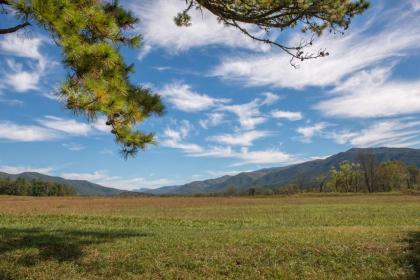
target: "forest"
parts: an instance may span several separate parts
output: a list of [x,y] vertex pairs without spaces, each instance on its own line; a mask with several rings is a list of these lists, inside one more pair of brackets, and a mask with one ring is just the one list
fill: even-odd
[[358,162],[344,161],[340,163],[338,167],[332,167],[328,173],[324,174],[320,174],[314,178],[308,178],[303,175],[297,177],[294,183],[285,185],[251,188],[244,192],[239,192],[233,187],[227,189],[224,195],[264,195],[287,194],[292,194],[304,192],[318,192],[322,193],[329,192],[352,193],[369,193],[399,191],[418,191],[420,187],[420,169],[415,165],[407,164],[401,161],[386,161],[378,164],[373,157],[368,154],[361,156]]
[[6,195],[29,196],[71,196],[77,194],[74,189],[66,185],[57,183],[47,182],[42,181],[38,180],[27,180],[23,178],[18,178],[15,180],[11,180],[10,178],[2,179],[0,177],[0,195]]

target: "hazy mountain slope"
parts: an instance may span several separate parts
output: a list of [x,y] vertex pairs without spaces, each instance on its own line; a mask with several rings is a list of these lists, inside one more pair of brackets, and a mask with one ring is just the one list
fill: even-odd
[[[186,194],[215,193],[224,191],[228,188],[232,186],[240,190],[252,187],[275,186],[296,182],[298,179],[303,180],[308,183],[321,174],[326,174],[334,166],[338,166],[341,162],[346,161],[357,162],[358,155],[362,149],[352,149],[329,157],[325,159],[315,160],[294,165],[283,167],[264,169],[252,172],[241,173],[234,176],[226,176],[219,178],[202,181],[198,181],[180,186],[165,187],[154,190],[146,191],[155,194]],[[390,160],[399,160],[409,164],[413,164],[420,166],[420,149],[396,148],[374,148],[373,151],[378,162],[382,162]]]
[[15,174],[9,174],[0,172],[0,178],[6,178],[8,177],[12,179],[23,178],[28,180],[37,179],[48,182],[54,182],[64,184],[74,188],[79,195],[95,195],[100,196],[117,195],[125,191],[116,189],[104,187],[103,186],[86,181],[82,180],[69,180],[59,177],[50,176],[38,173],[32,172],[27,172],[19,174],[13,175]]

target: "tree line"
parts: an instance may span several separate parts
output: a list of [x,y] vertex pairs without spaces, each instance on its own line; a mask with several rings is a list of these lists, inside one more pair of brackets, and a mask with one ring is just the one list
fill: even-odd
[[368,149],[359,153],[356,163],[346,161],[342,162],[338,167],[333,167],[328,174],[317,177],[318,189],[319,192],[331,191],[340,192],[383,192],[407,190],[414,190],[420,188],[420,171],[416,165],[412,165],[396,160],[392,160],[378,163],[374,153]]
[[407,190],[414,190],[419,188],[420,180],[420,171],[415,165],[408,165],[399,161],[390,161],[384,162],[376,166],[367,168],[361,164],[345,161],[340,164],[338,168],[332,168],[328,175],[322,175],[316,179],[319,183],[318,188],[319,192],[329,192],[333,191],[338,192],[383,192]]
[[0,195],[6,195],[29,196],[66,196],[77,195],[76,191],[73,188],[63,184],[50,182],[46,182],[38,180],[26,180],[23,178],[18,178],[15,180],[11,180],[10,178],[2,179],[0,177]]
[[288,184],[275,186],[252,187],[245,190],[239,190],[233,186],[228,187],[221,195],[226,196],[247,195],[251,196],[258,195],[272,195],[293,194],[305,192],[326,192],[357,193],[359,192],[366,193],[400,191],[416,191],[420,190],[420,169],[415,165],[407,164],[401,161],[393,160],[378,162],[377,158],[372,150],[362,150],[354,161],[343,161],[337,166],[332,167],[328,172],[319,175],[315,177],[310,177],[304,174],[297,175],[294,182]]

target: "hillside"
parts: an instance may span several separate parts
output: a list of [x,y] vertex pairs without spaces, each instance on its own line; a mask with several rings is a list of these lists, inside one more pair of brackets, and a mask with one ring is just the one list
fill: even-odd
[[118,195],[125,191],[112,188],[103,187],[103,186],[86,181],[82,180],[69,180],[59,177],[50,176],[38,173],[32,172],[27,172],[19,174],[8,174],[0,171],[0,178],[8,178],[12,179],[23,178],[29,180],[35,179],[47,182],[51,182],[63,184],[67,185],[75,189],[78,194],[81,195],[103,196]]
[[[171,194],[182,195],[201,194],[222,192],[232,186],[239,190],[243,190],[253,187],[276,186],[293,183],[300,179],[308,183],[312,181],[318,175],[327,173],[332,167],[337,166],[344,161],[357,162],[358,155],[363,149],[354,148],[345,152],[339,153],[324,159],[320,159],[284,167],[264,169],[251,172],[246,172],[231,176],[224,176],[219,178],[202,181],[197,181],[179,186],[162,187],[162,188],[147,191],[148,193],[157,194]],[[378,163],[391,160],[398,160],[410,164],[420,166],[420,149],[398,148],[374,148],[373,151]]]

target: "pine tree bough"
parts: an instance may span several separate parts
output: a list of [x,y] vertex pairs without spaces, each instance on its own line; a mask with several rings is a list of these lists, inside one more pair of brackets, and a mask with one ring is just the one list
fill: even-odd
[[[365,11],[369,6],[368,0],[185,0],[187,5],[186,9],[178,14],[175,19],[175,23],[180,26],[188,26],[192,24],[189,13],[191,9],[196,8],[200,10],[205,9],[217,16],[219,21],[229,26],[233,26],[252,39],[278,47],[290,55],[292,64],[294,59],[301,61],[321,57],[327,56],[328,52],[323,49],[314,53],[305,51],[305,48],[311,45],[316,37],[321,35],[326,28],[332,32],[344,32],[349,26],[353,17]],[[303,33],[311,33],[310,39],[303,40],[294,46],[288,46],[275,40],[270,39],[270,31],[274,29],[282,31],[299,27]],[[247,27],[256,27],[264,31],[266,36],[260,37],[251,32]]]
[[25,20],[21,28],[32,22],[39,24],[51,34],[54,40],[63,50],[63,62],[69,70],[69,76],[61,86],[60,95],[65,100],[67,108],[79,114],[85,115],[89,121],[94,121],[98,116],[105,115],[109,126],[117,141],[122,147],[122,153],[124,157],[133,156],[141,149],[145,149],[147,145],[154,143],[154,135],[136,130],[135,125],[142,122],[150,116],[163,114],[164,108],[159,96],[155,94],[149,89],[132,84],[129,80],[129,74],[133,72],[133,65],[126,65],[119,50],[121,46],[137,47],[140,42],[140,36],[128,34],[127,30],[133,27],[138,20],[128,11],[119,5],[117,1],[83,0],[64,1],[60,0],[33,0],[29,1],[13,0],[0,0],[4,12],[12,10],[16,13],[17,18]]
[[[54,40],[63,49],[63,62],[69,71],[68,77],[60,89],[60,95],[66,103],[67,108],[78,114],[86,116],[89,121],[93,121],[104,114],[115,138],[122,147],[123,157],[133,156],[140,150],[155,142],[153,133],[146,133],[137,130],[135,126],[153,115],[163,115],[164,107],[159,96],[153,93],[150,89],[132,84],[129,79],[134,67],[126,64],[120,52],[121,46],[139,47],[141,36],[127,32],[139,21],[133,14],[122,7],[117,1],[90,0],[0,0],[0,14],[10,13],[22,23],[8,28],[0,29],[0,35],[15,32],[32,24],[38,24],[50,33]],[[313,39],[327,29],[334,32],[342,32],[347,29],[353,17],[367,9],[369,5],[367,0],[185,0],[187,7],[175,19],[175,23],[180,26],[192,25],[189,13],[193,8],[206,9],[218,17],[219,21],[229,26],[233,26],[252,39],[278,47],[290,55],[292,64],[294,59],[300,60],[311,59],[328,55],[324,49],[314,53],[306,52],[305,47],[312,45]],[[302,32],[311,33],[311,39],[301,42],[296,46],[288,46],[270,39],[270,30],[282,30],[300,28]],[[257,27],[265,32],[266,37],[257,37],[248,27]]]

